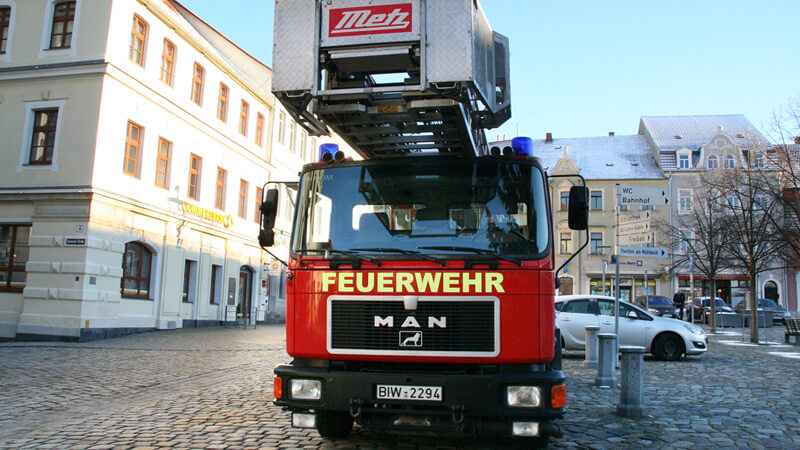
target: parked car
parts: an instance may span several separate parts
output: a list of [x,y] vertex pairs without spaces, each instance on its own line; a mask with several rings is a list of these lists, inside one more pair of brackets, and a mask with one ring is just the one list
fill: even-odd
[[645,296],[638,296],[634,303],[638,306],[657,316],[664,317],[679,318],[679,310],[670,299],[664,296],[647,295]]
[[[774,300],[761,298],[763,299],[758,299],[757,311],[767,311],[772,313],[773,322],[777,322],[782,323],[783,319],[792,317],[789,311],[777,304]],[[746,302],[738,304],[735,309],[737,313],[749,314],[750,312],[749,308],[746,308]]]
[[[628,302],[620,301],[619,334],[619,344],[623,346],[638,346],[643,347],[658,359],[672,361],[679,359],[683,355],[698,355],[707,352],[707,337],[700,326],[673,319],[656,316]],[[614,297],[586,295],[556,296],[556,326],[561,329],[564,348],[568,350],[585,350],[585,327],[590,325],[599,326],[599,333],[614,333]]]
[[[695,316],[695,320],[700,320],[704,323],[709,323],[709,318],[711,314],[711,298],[706,296],[707,297],[700,297],[696,298],[694,304]],[[716,297],[715,300],[715,311],[718,313],[733,313],[734,309],[729,306],[723,299]]]

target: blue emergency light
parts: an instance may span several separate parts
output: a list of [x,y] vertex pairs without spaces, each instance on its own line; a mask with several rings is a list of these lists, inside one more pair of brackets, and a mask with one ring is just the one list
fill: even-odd
[[339,145],[332,143],[326,143],[320,145],[319,150],[319,161],[329,162],[334,159],[334,155],[339,151]]
[[512,147],[514,155],[519,156],[524,156],[533,157],[533,140],[528,137],[517,137],[512,139]]

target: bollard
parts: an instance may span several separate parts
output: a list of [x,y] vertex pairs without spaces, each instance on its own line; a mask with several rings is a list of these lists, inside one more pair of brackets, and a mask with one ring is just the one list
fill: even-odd
[[585,326],[585,360],[583,364],[584,368],[598,368],[598,339],[597,337],[600,327],[596,326]]
[[615,350],[616,335],[609,333],[600,333],[598,336],[598,375],[595,380],[595,386],[603,388],[612,388],[615,384],[615,376],[614,372],[617,360]]
[[622,357],[620,403],[617,407],[617,415],[622,417],[633,418],[640,418],[644,415],[643,396],[643,375],[642,370],[645,348],[641,347],[620,347]]

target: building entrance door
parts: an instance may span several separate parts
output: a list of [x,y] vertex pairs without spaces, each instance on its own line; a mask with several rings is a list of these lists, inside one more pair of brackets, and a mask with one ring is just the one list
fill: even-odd
[[252,305],[251,300],[253,273],[248,267],[243,267],[240,269],[239,280],[239,286],[237,308],[244,319],[249,323]]
[[764,298],[771,299],[778,302],[779,297],[777,284],[773,281],[767,281],[764,286]]

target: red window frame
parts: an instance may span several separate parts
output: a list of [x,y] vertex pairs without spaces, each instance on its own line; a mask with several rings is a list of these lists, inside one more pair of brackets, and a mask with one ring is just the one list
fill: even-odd
[[172,143],[163,138],[159,138],[159,142],[158,146],[155,185],[168,190],[168,180],[169,166]]
[[142,18],[137,15],[134,15],[131,33],[131,38],[129,55],[129,59],[138,65],[143,67],[144,63],[147,29],[147,24]]
[[22,292],[25,286],[27,280],[25,279],[22,285],[13,285],[13,277],[15,273],[21,273],[26,274],[25,266],[26,260],[20,264],[17,263],[18,255],[18,245],[23,244],[27,246],[27,242],[24,243],[18,242],[19,232],[19,228],[27,228],[27,234],[30,239],[31,225],[3,224],[0,228],[9,228],[8,239],[9,239],[7,260],[0,259],[0,273],[4,276],[5,280],[0,282],[0,292]]
[[49,49],[63,49],[71,47],[71,43],[73,31],[76,7],[76,0],[56,2],[53,6],[53,16],[51,30],[50,45]]
[[218,167],[216,180],[215,201],[215,206],[217,209],[224,210],[225,204],[225,192],[227,173],[225,169]]
[[56,108],[49,109],[35,110],[34,115],[33,127],[29,155],[28,164],[33,165],[48,165],[52,164],[57,130],[59,110]]
[[174,63],[176,54],[175,53],[175,45],[167,39],[164,39],[164,46],[162,52],[161,81],[170,86],[173,84]]
[[264,120],[265,118],[263,114],[257,113],[256,129],[255,134],[255,142],[257,146],[262,147],[263,145],[263,138]]
[[259,224],[260,216],[260,211],[261,203],[263,195],[263,190],[261,187],[257,187],[256,190],[255,202],[254,221]]
[[191,96],[191,100],[198,105],[202,105],[203,96],[202,95],[204,81],[204,77],[205,69],[198,63],[194,64],[193,74]]
[[229,98],[230,91],[228,87],[224,83],[220,83],[218,102],[217,118],[223,122],[227,122],[227,117]]
[[238,216],[241,218],[246,219],[246,213],[247,193],[249,189],[249,183],[243,179],[240,179],[239,201],[238,210]]
[[247,136],[247,127],[249,119],[249,105],[246,101],[242,100],[241,102],[240,117],[239,131],[243,136]]
[[[122,297],[127,298],[150,299],[150,275],[152,271],[152,252],[139,242],[130,242],[125,244],[125,251],[123,255],[123,274],[120,287]],[[133,267],[129,267],[129,251],[135,252],[138,256],[138,264],[136,268],[137,277],[132,271]],[[126,294],[125,285],[125,280],[134,281],[137,287],[136,291],[129,290]],[[144,275],[143,270],[145,260],[147,261],[148,273]],[[147,287],[146,291],[141,290],[143,285]]]
[[137,177],[139,172],[139,162],[141,143],[142,131],[142,127],[130,121],[128,121],[125,150],[123,172],[128,175],[135,177]]
[[5,54],[7,50],[7,44],[9,31],[10,27],[11,7],[5,6],[0,8],[0,54]]
[[190,154],[190,158],[188,191],[187,193],[189,197],[195,200],[199,200],[200,190],[200,179],[202,162],[202,158],[194,154]]

